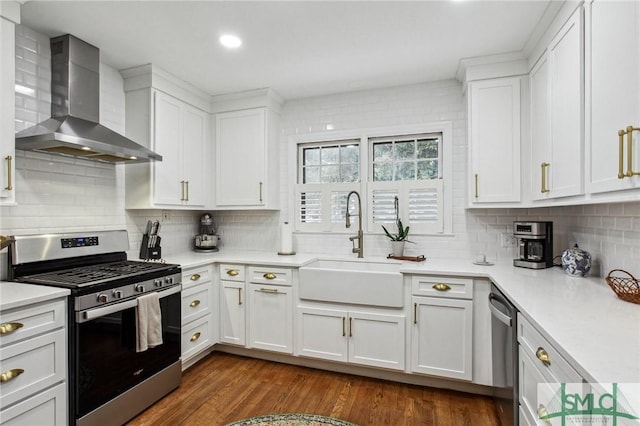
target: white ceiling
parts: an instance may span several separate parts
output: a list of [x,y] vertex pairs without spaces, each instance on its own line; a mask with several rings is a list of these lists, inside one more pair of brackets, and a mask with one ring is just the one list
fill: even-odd
[[[520,1],[284,1],[77,1],[28,1],[22,5],[22,24],[50,37],[70,33],[100,48],[102,61],[119,70],[147,63],[152,63],[212,95],[270,87],[286,99],[314,96],[325,94],[454,78],[460,59],[502,53],[524,51],[536,35],[535,26],[547,19],[545,12],[552,2],[548,0]],[[240,50],[228,51],[216,41],[223,31],[240,35],[244,43]]]

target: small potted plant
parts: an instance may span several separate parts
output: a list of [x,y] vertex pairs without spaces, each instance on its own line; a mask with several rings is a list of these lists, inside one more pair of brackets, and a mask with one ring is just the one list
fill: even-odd
[[399,231],[393,234],[382,224],[382,228],[387,236],[391,242],[391,254],[394,256],[402,256],[404,253],[404,243],[407,242],[411,243],[408,238],[409,236],[409,227],[402,226],[402,221],[398,213],[398,197],[395,198],[396,221],[396,225]]

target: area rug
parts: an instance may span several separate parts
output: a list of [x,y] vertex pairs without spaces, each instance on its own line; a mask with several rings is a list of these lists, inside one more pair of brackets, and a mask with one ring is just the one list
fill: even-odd
[[297,414],[290,413],[286,414],[276,414],[260,416],[246,419],[227,424],[226,426],[328,426],[357,426],[356,424],[335,418],[327,417],[319,415],[309,414]]

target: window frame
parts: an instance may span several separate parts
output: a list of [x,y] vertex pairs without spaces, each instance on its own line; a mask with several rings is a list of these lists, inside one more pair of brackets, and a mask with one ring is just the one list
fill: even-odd
[[[454,189],[453,178],[453,124],[449,120],[415,125],[406,125],[352,129],[350,130],[317,132],[300,135],[293,135],[289,137],[289,181],[293,188],[289,202],[289,216],[294,218],[291,222],[296,223],[296,232],[322,232],[347,233],[351,232],[343,226],[312,226],[300,223],[298,198],[300,191],[299,177],[302,168],[299,162],[299,144],[325,144],[333,142],[338,143],[344,140],[359,140],[360,152],[360,181],[351,183],[361,196],[363,215],[368,219],[363,221],[363,229],[370,234],[384,234],[379,224],[372,225],[370,215],[369,192],[370,174],[372,167],[369,140],[388,137],[396,137],[438,133],[442,134],[439,170],[440,175],[439,184],[442,188],[442,208],[440,213],[442,220],[440,229],[436,231],[412,227],[412,235],[451,235],[453,231],[453,193]],[[400,183],[404,181],[391,181]],[[337,185],[347,185],[341,183]]]

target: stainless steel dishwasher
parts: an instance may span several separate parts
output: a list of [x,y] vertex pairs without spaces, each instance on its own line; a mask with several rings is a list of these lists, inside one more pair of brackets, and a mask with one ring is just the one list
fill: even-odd
[[493,284],[488,299],[489,306],[492,316],[492,359],[494,395],[500,420],[501,426],[518,426],[518,352],[516,319],[517,321],[517,310],[501,292]]

